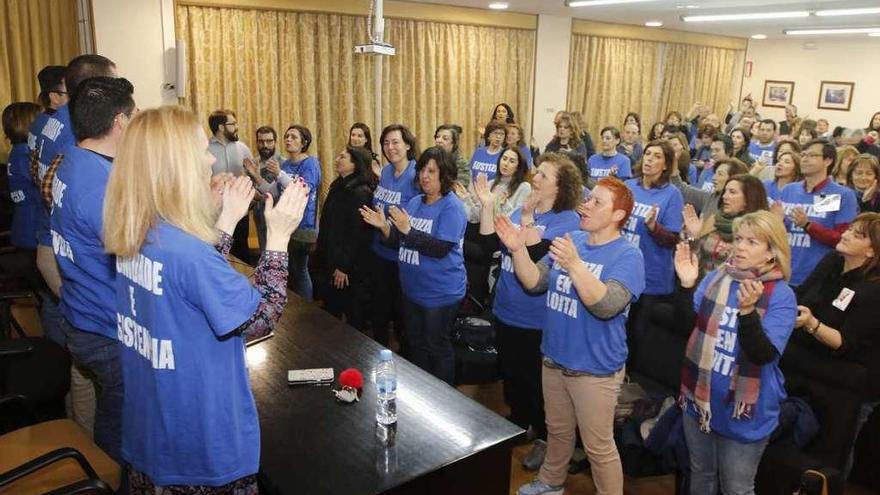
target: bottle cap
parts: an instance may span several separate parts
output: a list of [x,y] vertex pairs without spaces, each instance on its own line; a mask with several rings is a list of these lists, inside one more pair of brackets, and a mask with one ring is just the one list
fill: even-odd
[[392,351],[391,351],[387,349],[384,349],[380,351],[380,360],[383,361],[388,361],[392,360]]

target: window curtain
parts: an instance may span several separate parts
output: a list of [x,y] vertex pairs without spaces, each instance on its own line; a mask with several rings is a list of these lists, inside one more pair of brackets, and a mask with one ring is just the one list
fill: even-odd
[[525,123],[526,141],[530,134],[532,87],[535,53],[535,31],[527,30],[394,19],[386,21],[386,38],[397,50],[397,56],[386,59],[383,69],[383,121],[407,123],[419,139],[422,147],[433,145],[433,134],[437,124],[454,123],[463,127],[460,146],[462,155],[470,156],[480,138],[477,130],[487,123],[495,106],[503,101],[512,107],[517,123]]
[[583,111],[591,133],[597,133],[605,125],[622,126],[625,115],[630,111],[638,112],[642,118],[642,134],[647,135],[652,124],[662,119],[668,111],[677,110],[685,114],[697,100],[707,105],[716,113],[722,114],[734,93],[742,66],[743,50],[719,48],[686,44],[612,38],[574,34],[572,42],[568,95],[569,109]]
[[610,38],[580,35],[573,35],[571,51],[568,96],[568,108],[583,112],[589,131],[596,143],[600,129],[610,124],[620,128],[628,111],[638,112],[643,119],[643,127],[650,126],[650,120],[657,112],[657,87],[655,83],[659,66],[658,43],[650,41]]
[[[189,79],[185,103],[206,122],[211,111],[225,107],[237,112],[240,139],[250,146],[254,141],[254,130],[261,125],[273,125],[280,134],[291,124],[298,123],[311,129],[314,141],[308,153],[317,155],[322,164],[323,194],[335,176],[332,159],[347,142],[350,125],[358,120],[372,126],[375,119],[374,57],[353,54],[353,47],[366,41],[367,17],[349,15],[176,5],[176,35],[187,43]],[[386,20],[386,38],[397,50],[397,55],[383,59],[383,123],[405,122],[418,137],[421,148],[432,145],[434,128],[441,123],[455,123],[463,126],[462,151],[469,156],[477,140],[477,128],[485,125],[496,102],[511,103],[519,122],[530,122],[532,72],[534,64],[535,31],[396,19]],[[379,140],[381,129],[372,129],[375,152],[381,155]]]
[[[39,91],[37,74],[45,65],[65,65],[75,56],[79,54],[79,41],[77,29],[77,16],[75,0],[0,0],[0,70],[0,102],[29,101],[36,102]],[[6,156],[8,143],[4,141],[0,145],[0,155]]]
[[733,93],[742,71],[743,50],[738,50],[683,44],[666,44],[664,55],[664,68],[659,106],[660,115],[672,110],[678,110],[685,114],[695,102],[702,102],[722,117],[730,101],[737,98]]

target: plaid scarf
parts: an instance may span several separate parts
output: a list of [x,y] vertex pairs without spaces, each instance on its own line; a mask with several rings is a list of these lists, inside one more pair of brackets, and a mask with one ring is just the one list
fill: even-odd
[[[701,430],[710,433],[711,409],[711,386],[716,342],[718,337],[721,317],[727,304],[733,282],[756,278],[764,283],[763,293],[756,306],[759,316],[763,318],[777,281],[784,277],[777,266],[762,274],[752,270],[747,271],[737,270],[728,262],[712,273],[698,311],[696,325],[689,338],[682,370],[682,377],[679,401],[684,406],[689,401],[693,403],[698,413]],[[728,401],[734,401],[733,419],[749,418],[760,393],[760,376],[762,367],[750,362],[740,349],[735,360],[730,382]]]

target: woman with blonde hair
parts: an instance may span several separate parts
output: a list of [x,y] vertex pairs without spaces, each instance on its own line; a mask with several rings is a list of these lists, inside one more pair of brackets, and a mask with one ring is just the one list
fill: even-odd
[[132,119],[122,139],[111,171],[105,199],[103,235],[107,251],[116,256],[116,303],[123,378],[126,385],[123,410],[122,455],[130,466],[129,479],[132,494],[165,492],[165,488],[186,488],[199,493],[257,493],[260,432],[243,353],[244,337],[265,335],[279,318],[286,302],[287,244],[302,218],[309,192],[303,181],[293,181],[275,204],[271,195],[266,195],[267,244],[255,271],[253,285],[226,262],[236,224],[247,212],[254,190],[248,177],[211,176],[212,155],[208,151],[208,139],[193,113],[181,107],[170,106],[142,111]]
[[580,130],[579,135],[581,142],[583,142],[586,149],[586,154],[585,158],[588,159],[595,154],[595,147],[592,138],[587,129],[587,124],[584,115],[578,111],[573,111],[568,113],[579,129]]
[[694,495],[714,494],[719,490],[726,494],[754,494],[754,480],[758,465],[769,438],[779,423],[780,402],[786,397],[779,362],[793,329],[797,312],[795,295],[787,282],[791,274],[791,253],[784,225],[778,217],[768,211],[756,211],[736,219],[733,224],[733,250],[727,262],[708,274],[698,286],[699,264],[696,256],[685,242],[677,246],[674,263],[681,284],[674,297],[676,329],[681,333],[690,332],[683,364],[679,402],[684,410],[684,430],[691,463],[690,493]]
[[835,182],[839,184],[846,185],[847,183],[847,176],[852,163],[860,153],[856,147],[851,145],[847,145],[837,148],[837,159],[832,169],[830,174]]
[[544,152],[575,152],[587,158],[587,150],[585,145],[581,140],[581,129],[568,112],[557,114],[558,120],[556,124],[556,133],[553,139],[547,145]]

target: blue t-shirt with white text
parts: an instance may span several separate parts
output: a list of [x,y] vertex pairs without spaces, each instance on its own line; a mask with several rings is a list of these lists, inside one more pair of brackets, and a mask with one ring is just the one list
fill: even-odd
[[244,276],[236,272],[213,246],[161,220],[148,234],[146,241],[136,256],[116,260],[117,275],[112,299],[117,327],[113,337],[121,343],[120,357],[125,387],[122,416],[122,454],[133,468],[146,474],[157,486],[180,485],[223,485],[257,472],[259,467],[260,438],[258,417],[248,378],[242,334],[233,332],[253,316],[261,300],[261,295]]
[[[539,329],[543,327],[545,314],[544,310],[546,298],[544,294],[533,294],[525,291],[514,272],[513,261],[509,251],[502,244],[501,251],[501,271],[498,278],[493,306],[493,312],[498,319],[510,326],[529,329]],[[541,231],[541,239],[551,240],[578,229],[580,217],[574,210],[567,210],[556,213],[551,209],[546,212],[534,214],[535,228]],[[518,229],[521,221],[521,208],[517,208],[510,216],[511,221]]]
[[[572,280],[564,269],[548,254],[542,261],[550,266],[546,304],[546,319],[544,324],[541,349],[543,354],[556,363],[568,369],[602,375],[614,373],[624,366],[628,353],[626,338],[626,323],[629,307],[607,320],[599,319],[589,312],[581,300]],[[632,295],[631,303],[638,299],[645,287],[645,265],[641,252],[621,237],[601,245],[588,245],[588,232],[577,231],[570,234],[584,266],[604,283],[614,279],[625,287]]]
[[[630,158],[624,154],[618,153],[612,156],[606,156],[600,153],[591,156],[588,161],[590,176],[593,178],[598,179],[609,176],[614,176],[624,180],[628,179],[632,177],[631,162]],[[612,174],[612,167],[616,167],[616,172]]]
[[36,229],[36,219],[39,209],[44,209],[39,198],[40,194],[33,181],[30,174],[30,154],[26,143],[14,144],[9,154],[7,171],[8,175],[10,199],[14,205],[12,223],[10,229],[10,241],[13,246],[28,249],[35,249],[37,244]]
[[500,148],[496,153],[489,153],[488,147],[478,147],[474,152],[470,162],[470,166],[472,183],[476,181],[478,174],[484,173],[489,181],[493,180],[497,174],[497,166],[500,154],[503,149]]
[[116,321],[114,302],[115,261],[113,256],[104,252],[103,237],[103,207],[105,192],[112,164],[104,157],[91,151],[74,146],[66,149],[64,160],[58,168],[52,184],[53,207],[50,220],[52,244],[62,281],[59,309],[68,322],[78,329],[103,335],[110,338],[116,338]]
[[749,154],[756,162],[763,160],[769,166],[774,165],[773,158],[776,148],[776,143],[772,142],[767,145],[762,145],[756,141],[749,144],[748,149]]
[[[711,414],[710,427],[716,434],[741,442],[754,442],[764,439],[774,431],[777,425],[781,401],[786,398],[783,375],[778,365],[792,331],[797,313],[795,294],[784,280],[778,280],[775,285],[762,321],[764,333],[778,353],[775,359],[761,367],[759,397],[749,418],[734,419],[734,404],[730,390],[731,377],[734,372],[736,358],[741,352],[738,340],[738,326],[739,306],[737,295],[740,283],[734,280],[731,285],[727,303],[720,320],[720,326],[713,359],[710,406]],[[708,283],[715,277],[715,272],[711,272],[702,281],[695,291],[693,304],[695,312],[699,312]],[[689,402],[686,412],[697,419],[698,414],[694,406]]]
[[674,290],[675,276],[673,265],[673,248],[660,246],[648,232],[645,220],[653,205],[658,205],[657,220],[669,233],[677,233],[681,231],[682,225],[683,198],[679,190],[670,184],[648,189],[644,188],[641,179],[632,179],[625,182],[633,194],[635,203],[631,214],[621,232],[632,244],[640,249],[644,257],[646,284],[644,294],[651,295],[668,295]]
[[[390,206],[402,207],[408,204],[411,199],[421,193],[415,182],[415,161],[411,160],[400,176],[395,176],[395,169],[393,165],[387,164],[382,168],[378,185],[374,192],[373,199],[373,208],[381,207],[386,217],[389,218],[388,210]],[[398,258],[398,251],[382,244],[379,239],[382,234],[377,232],[372,244],[373,252],[384,260],[397,262]]]
[[[76,144],[69,113],[69,107],[65,104],[52,114],[44,112],[38,115],[30,129],[28,137],[28,147],[31,152],[36,152],[38,164],[38,178],[41,182],[55,156],[68,147]],[[37,209],[36,232],[39,244],[45,246],[52,246],[52,239],[50,234],[49,213],[45,207]]]
[[[851,223],[859,212],[858,202],[852,190],[835,182],[827,177],[823,182],[817,185],[812,192],[807,192],[804,181],[790,183],[783,188],[779,198],[786,216],[785,223],[791,249],[792,274],[790,283],[794,286],[800,285],[809,275],[824,255],[835,248],[813,239],[802,227],[796,226],[789,217],[795,207],[803,208],[810,222],[832,228],[838,225]],[[836,203],[829,211],[822,207],[823,201],[835,201]]]
[[410,218],[411,229],[423,232],[439,240],[454,243],[454,247],[442,259],[421,254],[407,244],[406,237],[402,235],[398,255],[400,280],[403,294],[413,302],[425,308],[435,308],[455,303],[464,297],[466,288],[466,277],[463,254],[463,239],[467,221],[464,206],[454,193],[448,193],[430,205],[423,201],[424,195],[413,196],[405,208]]

